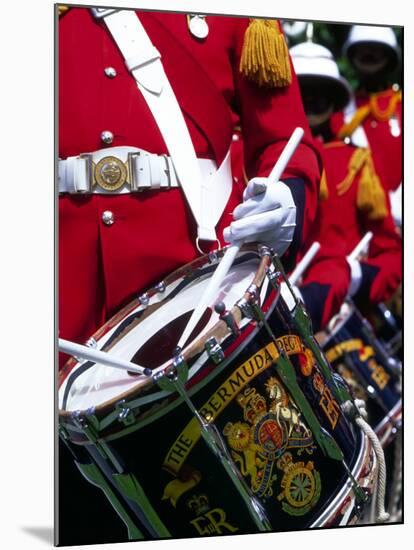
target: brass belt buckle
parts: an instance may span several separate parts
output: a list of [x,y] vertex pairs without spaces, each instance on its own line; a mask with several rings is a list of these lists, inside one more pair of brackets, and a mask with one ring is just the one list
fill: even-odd
[[102,188],[107,191],[115,191],[119,189],[123,186],[127,179],[128,174],[126,165],[119,159],[113,156],[108,156],[101,159],[95,166],[94,173],[96,183]]

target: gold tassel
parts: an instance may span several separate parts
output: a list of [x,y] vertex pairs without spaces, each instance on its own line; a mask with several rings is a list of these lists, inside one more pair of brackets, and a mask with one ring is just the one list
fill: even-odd
[[354,152],[348,164],[348,171],[347,175],[343,181],[338,184],[337,188],[337,192],[338,196],[345,194],[351,186],[357,174],[361,169],[366,159],[369,154],[367,150],[362,148],[357,148]]
[[373,220],[382,220],[389,214],[385,192],[382,186],[379,178],[375,170],[371,154],[367,151],[366,159],[363,166],[358,188],[357,199],[357,207],[368,215],[368,219]]
[[327,182],[326,173],[325,169],[323,169],[320,182],[319,198],[321,201],[327,199],[329,195]]
[[240,72],[249,79],[255,81],[259,86],[278,87],[284,87],[289,85],[292,79],[290,62],[288,48],[283,33],[280,32],[277,21],[265,19],[251,19],[248,27],[245,33],[243,46],[240,63]]

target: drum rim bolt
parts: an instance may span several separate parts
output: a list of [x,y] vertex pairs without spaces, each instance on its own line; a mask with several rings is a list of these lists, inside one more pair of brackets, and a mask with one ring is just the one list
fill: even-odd
[[85,343],[85,345],[91,348],[96,349],[97,349],[98,345],[96,339],[94,337],[90,337]]
[[258,302],[259,300],[259,290],[257,285],[253,283],[251,284],[250,284],[246,291],[246,293],[250,295],[249,302]]
[[280,286],[279,279],[281,275],[282,275],[280,271],[276,270],[272,270],[268,268],[266,271],[266,274],[269,281],[275,289],[279,289],[281,285]]
[[213,251],[208,253],[208,259],[210,263],[214,263],[218,261],[218,253],[215,251]]
[[137,298],[142,306],[146,307],[149,303],[150,298],[148,293],[145,293],[141,295]]
[[250,303],[247,299],[243,297],[237,301],[235,305],[238,307],[244,316],[245,317],[249,319],[253,319],[253,314],[252,307]]
[[118,421],[122,423],[127,426],[132,425],[135,421],[135,417],[134,413],[131,408],[126,405],[126,401],[127,400],[123,399],[122,400],[116,403],[116,408],[118,411]]
[[266,256],[271,256],[272,254],[272,250],[270,247],[263,245],[259,245],[258,250],[259,254],[261,257]]
[[155,287],[157,291],[161,293],[165,292],[166,288],[166,285],[164,281],[160,281]]
[[204,346],[207,353],[214,363],[217,364],[221,363],[225,357],[223,349],[214,336],[212,336],[205,342]]
[[180,355],[180,356],[174,359],[173,364],[168,365],[164,370],[164,374],[167,379],[171,381],[176,381],[178,378],[178,365],[182,363],[184,359],[182,355]]

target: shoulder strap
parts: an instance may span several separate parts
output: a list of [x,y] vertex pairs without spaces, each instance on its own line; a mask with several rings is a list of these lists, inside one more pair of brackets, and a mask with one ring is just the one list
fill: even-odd
[[194,148],[184,117],[172,88],[162,65],[160,52],[155,48],[135,12],[131,10],[105,10],[99,9],[91,9],[96,17],[102,18],[123,56],[128,70],[134,78],[152,114],[163,137],[185,196],[197,224],[198,238],[209,241],[217,241],[214,226],[207,218],[202,207],[202,196],[206,193],[205,186]]

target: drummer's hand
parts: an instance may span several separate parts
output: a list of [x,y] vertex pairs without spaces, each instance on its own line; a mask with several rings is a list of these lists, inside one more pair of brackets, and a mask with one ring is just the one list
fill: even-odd
[[[272,248],[278,255],[282,255],[292,242],[296,223],[296,208],[291,191],[287,185],[280,181],[276,183],[269,183],[267,178],[256,177],[250,180],[243,194],[244,202],[237,206],[233,213],[234,221],[223,232],[223,236],[226,242],[232,243],[239,240],[246,242],[259,242]],[[269,212],[268,216],[260,217],[260,221],[253,218],[249,224],[249,217],[264,213]]]

